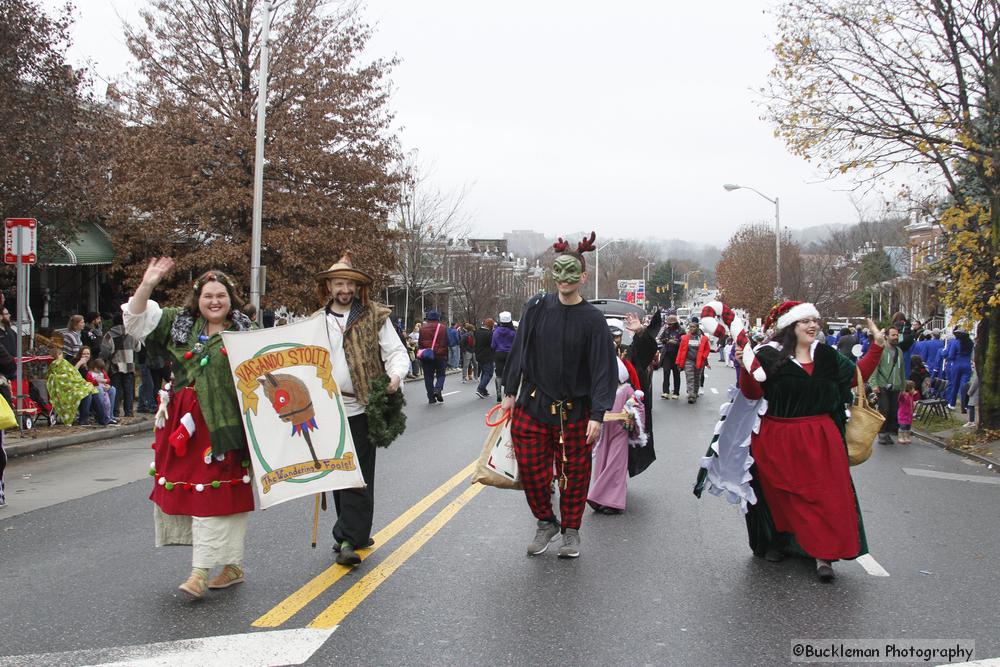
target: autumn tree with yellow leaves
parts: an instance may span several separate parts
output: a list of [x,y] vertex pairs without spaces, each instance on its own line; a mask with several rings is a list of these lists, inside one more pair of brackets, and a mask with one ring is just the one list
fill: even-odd
[[[765,90],[766,116],[793,153],[827,166],[831,175],[850,174],[860,183],[873,183],[898,167],[907,167],[946,187],[949,199],[940,220],[947,235],[949,256],[938,265],[951,282],[942,296],[954,310],[957,319],[978,324],[977,359],[981,382],[981,425],[990,428],[1000,427],[1000,218],[1000,131],[1000,4],[993,0],[799,0],[783,4],[777,9],[778,39],[773,51],[777,61]],[[970,196],[969,183],[976,185],[977,196]]]

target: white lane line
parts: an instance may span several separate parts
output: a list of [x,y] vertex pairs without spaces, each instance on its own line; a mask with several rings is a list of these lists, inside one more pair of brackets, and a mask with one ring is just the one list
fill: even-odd
[[717,389],[715,387],[711,387],[710,390],[713,394],[717,394],[719,393]]
[[865,570],[870,576],[889,577],[890,575],[870,554],[866,554],[858,557],[856,560]]
[[902,468],[902,471],[908,475],[915,476],[961,481],[989,484],[1000,484],[1000,476],[968,475],[910,468]]
[[242,667],[265,667],[276,664],[297,665],[305,663],[324,643],[335,630],[336,626],[329,629],[301,629],[255,632],[233,635],[226,635],[140,645],[104,648],[55,653],[0,657],[0,667],[28,665],[90,665],[108,667],[138,666],[143,667],[176,667],[183,664],[196,665],[238,665]]
[[461,393],[460,391],[453,391],[449,392],[446,392],[442,394],[442,397],[447,396],[449,396]]
[[958,663],[951,663],[951,667],[1000,667],[1000,658],[987,658],[989,659],[978,660],[970,662]]

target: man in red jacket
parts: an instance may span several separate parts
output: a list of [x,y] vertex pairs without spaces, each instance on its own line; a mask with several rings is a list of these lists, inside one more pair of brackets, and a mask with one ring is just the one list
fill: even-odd
[[676,358],[676,365],[684,369],[685,375],[685,381],[689,404],[697,403],[701,381],[701,374],[710,353],[710,347],[707,336],[702,334],[697,321],[693,321],[688,326],[688,333],[682,335]]

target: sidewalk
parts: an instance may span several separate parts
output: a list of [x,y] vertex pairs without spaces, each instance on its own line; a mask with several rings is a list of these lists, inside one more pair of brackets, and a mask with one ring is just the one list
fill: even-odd
[[951,428],[939,431],[929,432],[918,429],[914,422],[913,434],[930,443],[949,451],[986,465],[995,472],[1000,473],[1000,440],[992,440],[981,444],[969,442],[956,444],[952,441],[953,436],[960,435],[973,436],[975,432],[961,428]]
[[[124,435],[131,435],[147,432],[152,442],[153,414],[138,414],[136,417],[122,420],[121,424],[114,426],[69,426],[65,425],[47,426],[37,426],[24,432],[22,437],[18,431],[12,429],[5,432],[4,448],[8,456],[14,458],[70,446],[110,439]],[[423,383],[423,378],[405,378],[404,383],[418,382]],[[459,375],[459,370],[448,370],[446,376]]]
[[131,435],[148,432],[152,442],[153,414],[139,414],[132,418],[122,418],[122,424],[111,426],[70,426],[61,424],[54,426],[38,426],[23,432],[23,436],[16,430],[7,430],[4,434],[4,447],[9,457],[14,458],[64,447],[115,438],[124,435]]

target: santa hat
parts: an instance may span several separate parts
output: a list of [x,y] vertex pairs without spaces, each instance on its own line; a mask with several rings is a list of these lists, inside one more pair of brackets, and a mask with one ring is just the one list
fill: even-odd
[[791,301],[785,301],[771,310],[764,324],[765,331],[773,325],[776,331],[783,329],[801,320],[809,318],[819,318],[820,315],[814,304],[805,302]]
[[628,381],[635,390],[639,390],[640,386],[638,374],[633,365],[627,360],[618,357],[617,360],[619,384],[623,384]]

